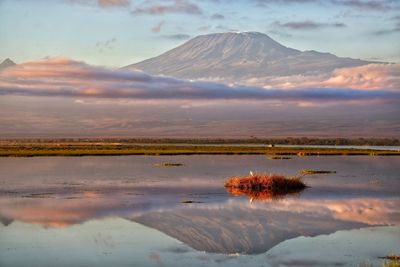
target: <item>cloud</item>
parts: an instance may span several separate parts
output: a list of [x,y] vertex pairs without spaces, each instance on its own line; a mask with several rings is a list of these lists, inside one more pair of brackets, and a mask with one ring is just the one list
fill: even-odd
[[320,4],[320,5],[328,3],[334,5],[344,6],[355,9],[371,11],[385,11],[390,10],[395,8],[399,8],[399,2],[394,0],[328,0],[324,1],[316,0],[253,0],[259,6],[281,5],[296,4]]
[[129,0],[97,0],[98,5],[102,7],[117,7],[115,6],[124,7],[129,6],[130,2]]
[[151,31],[155,33],[159,33],[164,25],[165,25],[165,21],[163,21],[165,20],[161,21],[155,26],[151,28]]
[[352,68],[346,68],[338,69],[333,72],[331,77],[324,82],[326,86],[341,86],[344,84],[351,88],[370,89],[377,89],[382,88],[396,90],[400,90],[400,64],[371,64]]
[[235,28],[228,27],[223,25],[219,25],[215,27],[215,29],[224,31],[233,32],[238,32],[239,30]]
[[135,15],[144,14],[156,15],[160,15],[170,13],[179,13],[186,14],[199,15],[203,13],[202,9],[197,5],[187,0],[174,0],[172,4],[168,4],[162,3],[149,5],[142,7],[138,7],[134,9],[131,13]]
[[67,2],[72,3],[80,4],[85,5],[96,5],[103,8],[122,7],[129,7],[130,3],[130,0],[86,0],[67,0]]
[[389,19],[394,20],[400,22],[400,15],[396,15],[398,16],[394,16]]
[[197,28],[197,31],[200,31],[205,32],[203,31],[207,32],[213,27],[210,26],[201,26]]
[[395,27],[391,29],[387,29],[375,31],[374,30],[373,35],[377,35],[377,36],[389,34],[398,33],[400,32],[400,26],[396,27]]
[[395,91],[400,91],[400,64],[369,64],[363,66],[337,69],[332,72],[318,75],[308,75],[310,76],[297,75],[277,77],[267,77],[260,79],[253,78],[241,82],[248,85],[272,88],[282,88],[286,89],[303,88],[347,88],[367,90],[376,90],[383,89]]
[[192,36],[185,34],[172,34],[170,35],[163,35],[163,37],[167,39],[180,40],[186,40],[190,38]]
[[347,25],[343,23],[338,22],[334,23],[323,23],[307,20],[303,21],[290,22],[282,23],[276,20],[272,25],[277,26],[283,28],[288,28],[294,30],[312,30],[317,29],[330,27],[335,28],[340,28],[347,27]]
[[269,30],[268,32],[273,35],[275,35],[287,38],[293,37],[294,36],[290,34],[281,30]]
[[384,1],[368,0],[365,1],[361,0],[332,0],[332,3],[346,6],[361,9],[375,11],[382,11],[391,9],[393,5],[391,4],[395,1],[388,1],[382,0]]
[[100,41],[96,42],[95,47],[100,51],[98,52],[102,52],[106,50],[112,50],[114,47],[116,40],[116,38],[112,38],[105,41]]
[[[377,90],[370,90],[374,83],[386,85],[394,84],[399,86],[399,65],[393,69],[389,66],[373,66],[368,69],[359,68],[335,71],[332,76],[327,78],[322,82],[311,82],[306,78],[299,77],[298,81],[294,81],[293,90],[269,89],[252,86],[229,86],[221,83],[201,81],[186,81],[169,77],[148,75],[142,72],[123,69],[109,69],[102,67],[91,66],[85,63],[64,58],[50,58],[17,65],[6,69],[0,72],[0,94],[7,95],[51,96],[113,98],[142,99],[188,99],[192,100],[201,99],[242,99],[266,101],[270,100],[309,101],[328,101],[369,100],[373,99],[384,100],[400,100],[400,91],[387,89]],[[296,82],[300,85],[310,85],[302,89],[296,88]],[[279,77],[270,80],[279,86]],[[349,87],[361,85],[360,89],[347,89]]]
[[313,3],[318,2],[318,0],[255,0],[256,4],[260,6],[265,6],[271,4],[284,4],[282,5],[291,4],[296,4]]
[[216,13],[214,14],[210,17],[210,18],[214,20],[221,20],[225,19],[225,16],[221,14]]
[[[28,223],[41,225],[45,227],[60,228],[83,223],[93,219],[98,219],[116,216],[123,218],[133,218],[152,211],[156,209],[162,211],[171,207],[171,201],[151,203],[154,205],[142,205],[144,208],[134,208],[138,206],[129,206],[123,205],[125,192],[123,188],[114,189],[112,197],[103,190],[97,190],[101,193],[87,190],[72,202],[65,201],[64,197],[71,195],[56,193],[51,200],[47,199],[23,199],[19,203],[9,198],[0,198],[1,209],[0,218],[6,218]],[[197,206],[197,211],[218,210],[230,211],[235,210],[245,210],[258,213],[265,211],[284,214],[304,214],[311,211],[318,215],[342,221],[362,223],[368,225],[394,225],[399,223],[399,199],[391,195],[384,199],[365,197],[344,200],[332,199],[283,199],[277,202],[250,203],[237,200],[231,200],[222,205],[218,203],[211,203],[206,206]],[[174,253],[185,252],[185,251],[179,250]]]
[[395,21],[395,25],[390,29],[384,29],[376,31],[373,32],[373,35],[384,35],[389,34],[396,33],[400,32],[400,16],[395,16],[391,18],[390,19],[390,20]]

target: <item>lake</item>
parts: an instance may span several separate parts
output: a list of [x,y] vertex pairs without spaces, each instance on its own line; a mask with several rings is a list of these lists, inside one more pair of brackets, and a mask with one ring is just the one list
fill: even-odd
[[[264,156],[141,156],[0,158],[0,267],[39,266],[254,266],[367,266],[380,266],[385,262],[381,257],[400,253],[400,157],[349,156],[305,157],[294,156],[286,160],[271,160]],[[259,200],[252,200],[246,195],[234,196],[225,191],[224,182],[229,177],[253,172],[297,175],[302,169],[331,170],[337,173],[307,175],[303,179],[309,187],[300,193],[278,198]],[[183,166],[162,166],[162,163],[179,163]]]

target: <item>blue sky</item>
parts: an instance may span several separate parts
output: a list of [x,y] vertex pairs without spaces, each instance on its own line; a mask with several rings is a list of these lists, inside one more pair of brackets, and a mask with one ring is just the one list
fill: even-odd
[[190,38],[200,34],[229,31],[257,31],[265,33],[287,46],[303,50],[314,50],[330,52],[340,56],[395,62],[400,62],[400,1],[366,0],[247,0],[232,1],[222,0],[157,0],[134,1],[124,0],[0,0],[0,60],[10,58],[18,63],[48,57],[66,57],[84,61],[93,64],[120,67],[157,55],[182,43]]

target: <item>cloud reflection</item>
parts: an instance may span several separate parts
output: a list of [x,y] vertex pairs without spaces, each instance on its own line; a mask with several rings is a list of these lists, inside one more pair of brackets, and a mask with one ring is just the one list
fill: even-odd
[[[4,197],[0,198],[0,217],[4,219],[18,220],[28,223],[39,224],[46,227],[56,227],[77,224],[93,219],[99,219],[107,217],[120,217],[130,219],[138,217],[150,212],[166,212],[177,209],[185,210],[185,206],[180,205],[181,199],[179,195],[171,198],[159,195],[166,201],[160,202],[149,196],[121,194],[118,198],[114,191],[111,197],[92,193],[89,201],[89,194],[83,194],[81,198],[66,197],[62,198],[16,199]],[[400,212],[397,208],[400,204],[400,200],[394,197],[383,199],[366,197],[351,199],[308,199],[288,198],[270,202],[250,203],[244,199],[231,199],[225,202],[217,203],[207,203],[199,205],[190,206],[190,210],[202,212],[210,210],[234,212],[236,209],[247,210],[252,213],[276,212],[281,213],[299,214],[311,212],[317,216],[327,217],[340,221],[355,222],[367,225],[393,225],[400,224]],[[136,204],[127,205],[131,199]]]

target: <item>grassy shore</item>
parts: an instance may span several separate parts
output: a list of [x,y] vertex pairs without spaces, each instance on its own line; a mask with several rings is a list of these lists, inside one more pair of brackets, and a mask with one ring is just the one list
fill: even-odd
[[155,144],[140,144],[118,143],[111,143],[107,142],[103,143],[69,142],[67,143],[3,143],[0,144],[0,157],[21,157],[44,156],[101,156],[134,155],[199,155],[203,154],[216,155],[259,155],[282,156],[296,155],[300,156],[333,155],[358,155],[385,156],[400,155],[400,151],[358,149],[343,149],[321,148],[304,148],[298,147],[294,148],[280,147],[256,146],[251,144],[235,145],[224,144],[220,145],[209,145]]

